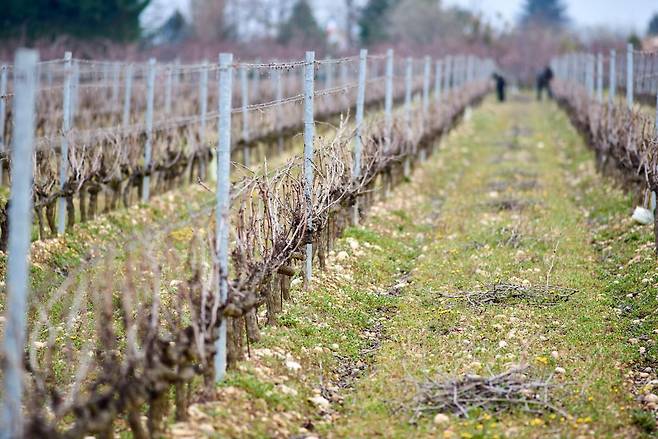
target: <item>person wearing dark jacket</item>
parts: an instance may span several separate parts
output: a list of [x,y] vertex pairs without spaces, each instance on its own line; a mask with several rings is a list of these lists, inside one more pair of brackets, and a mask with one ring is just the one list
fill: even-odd
[[495,72],[492,76],[493,78],[496,83],[496,87],[498,99],[499,102],[503,102],[506,100],[505,91],[506,86],[506,82],[505,78],[501,75]]
[[545,69],[540,72],[537,76],[537,100],[542,100],[544,88],[546,90],[548,98],[552,100],[553,96],[551,85],[552,80],[554,76],[552,69],[548,65]]

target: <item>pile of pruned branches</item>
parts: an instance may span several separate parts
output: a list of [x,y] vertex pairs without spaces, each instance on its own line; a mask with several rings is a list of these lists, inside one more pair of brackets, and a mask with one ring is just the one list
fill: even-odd
[[521,410],[535,414],[540,414],[546,410],[555,412],[567,417],[566,413],[554,403],[552,393],[556,385],[550,378],[533,378],[529,375],[533,372],[526,366],[518,366],[499,374],[489,376],[469,375],[446,379],[429,379],[416,383],[416,395],[413,400],[412,415],[411,421],[415,422],[424,415],[441,413],[467,417],[470,410],[479,409],[492,413],[498,413],[511,410]]

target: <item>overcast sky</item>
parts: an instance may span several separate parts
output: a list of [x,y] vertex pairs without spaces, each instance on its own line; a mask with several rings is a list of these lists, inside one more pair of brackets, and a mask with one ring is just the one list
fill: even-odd
[[[589,27],[604,25],[616,30],[626,30],[633,29],[640,32],[644,32],[652,15],[658,12],[658,0],[562,0],[568,10],[568,14],[576,25]],[[444,0],[445,5],[457,5],[482,12],[497,24],[501,24],[501,18],[509,22],[514,22],[517,18],[525,0]]]
[[[627,31],[631,29],[642,33],[646,30],[650,17],[658,11],[658,0],[562,0],[568,9],[568,14],[576,25],[589,27],[606,26],[615,30]],[[473,10],[481,12],[493,22],[497,27],[502,27],[506,23],[514,23],[518,17],[524,0],[443,0],[444,5],[458,5]],[[151,4],[142,17],[144,24],[164,21],[177,8],[186,13],[189,6],[189,0],[152,0]],[[342,4],[344,0],[311,0],[318,19],[324,21],[331,15],[342,12]],[[357,0],[355,4],[363,4],[367,0]]]

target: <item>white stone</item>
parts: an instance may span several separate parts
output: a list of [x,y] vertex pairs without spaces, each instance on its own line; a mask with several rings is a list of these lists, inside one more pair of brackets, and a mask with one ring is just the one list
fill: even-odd
[[437,413],[439,414],[436,414],[433,420],[434,424],[437,425],[441,425],[449,423],[450,419],[449,416],[446,415],[442,413]]
[[309,398],[309,402],[310,402],[315,406],[321,409],[325,409],[329,408],[330,404],[328,400],[323,397],[319,395]]

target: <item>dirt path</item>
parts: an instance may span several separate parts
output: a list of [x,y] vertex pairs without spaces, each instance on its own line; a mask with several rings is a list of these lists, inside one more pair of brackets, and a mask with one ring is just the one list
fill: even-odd
[[[373,208],[365,225],[350,229],[329,258],[328,271],[318,274],[310,291],[295,290],[277,325],[263,329],[263,340],[251,348],[251,358],[232,371],[213,402],[195,405],[190,409],[191,422],[172,425],[171,434],[177,437],[442,437],[449,438],[520,437],[642,437],[655,423],[649,410],[655,375],[655,333],[658,271],[652,258],[651,231],[629,223],[627,199],[594,172],[591,157],[563,114],[555,106],[518,97],[505,105],[488,101],[446,139],[427,163],[415,170],[412,180]],[[499,395],[484,409],[471,409],[468,401],[431,409],[437,402],[418,399],[418,386],[431,390],[445,381],[466,379],[472,384],[514,370],[502,387],[505,392],[520,384],[522,392]],[[548,381],[549,388],[535,392],[527,386]],[[524,404],[501,402],[505,399],[522,400]],[[480,392],[469,394],[483,404]]]

